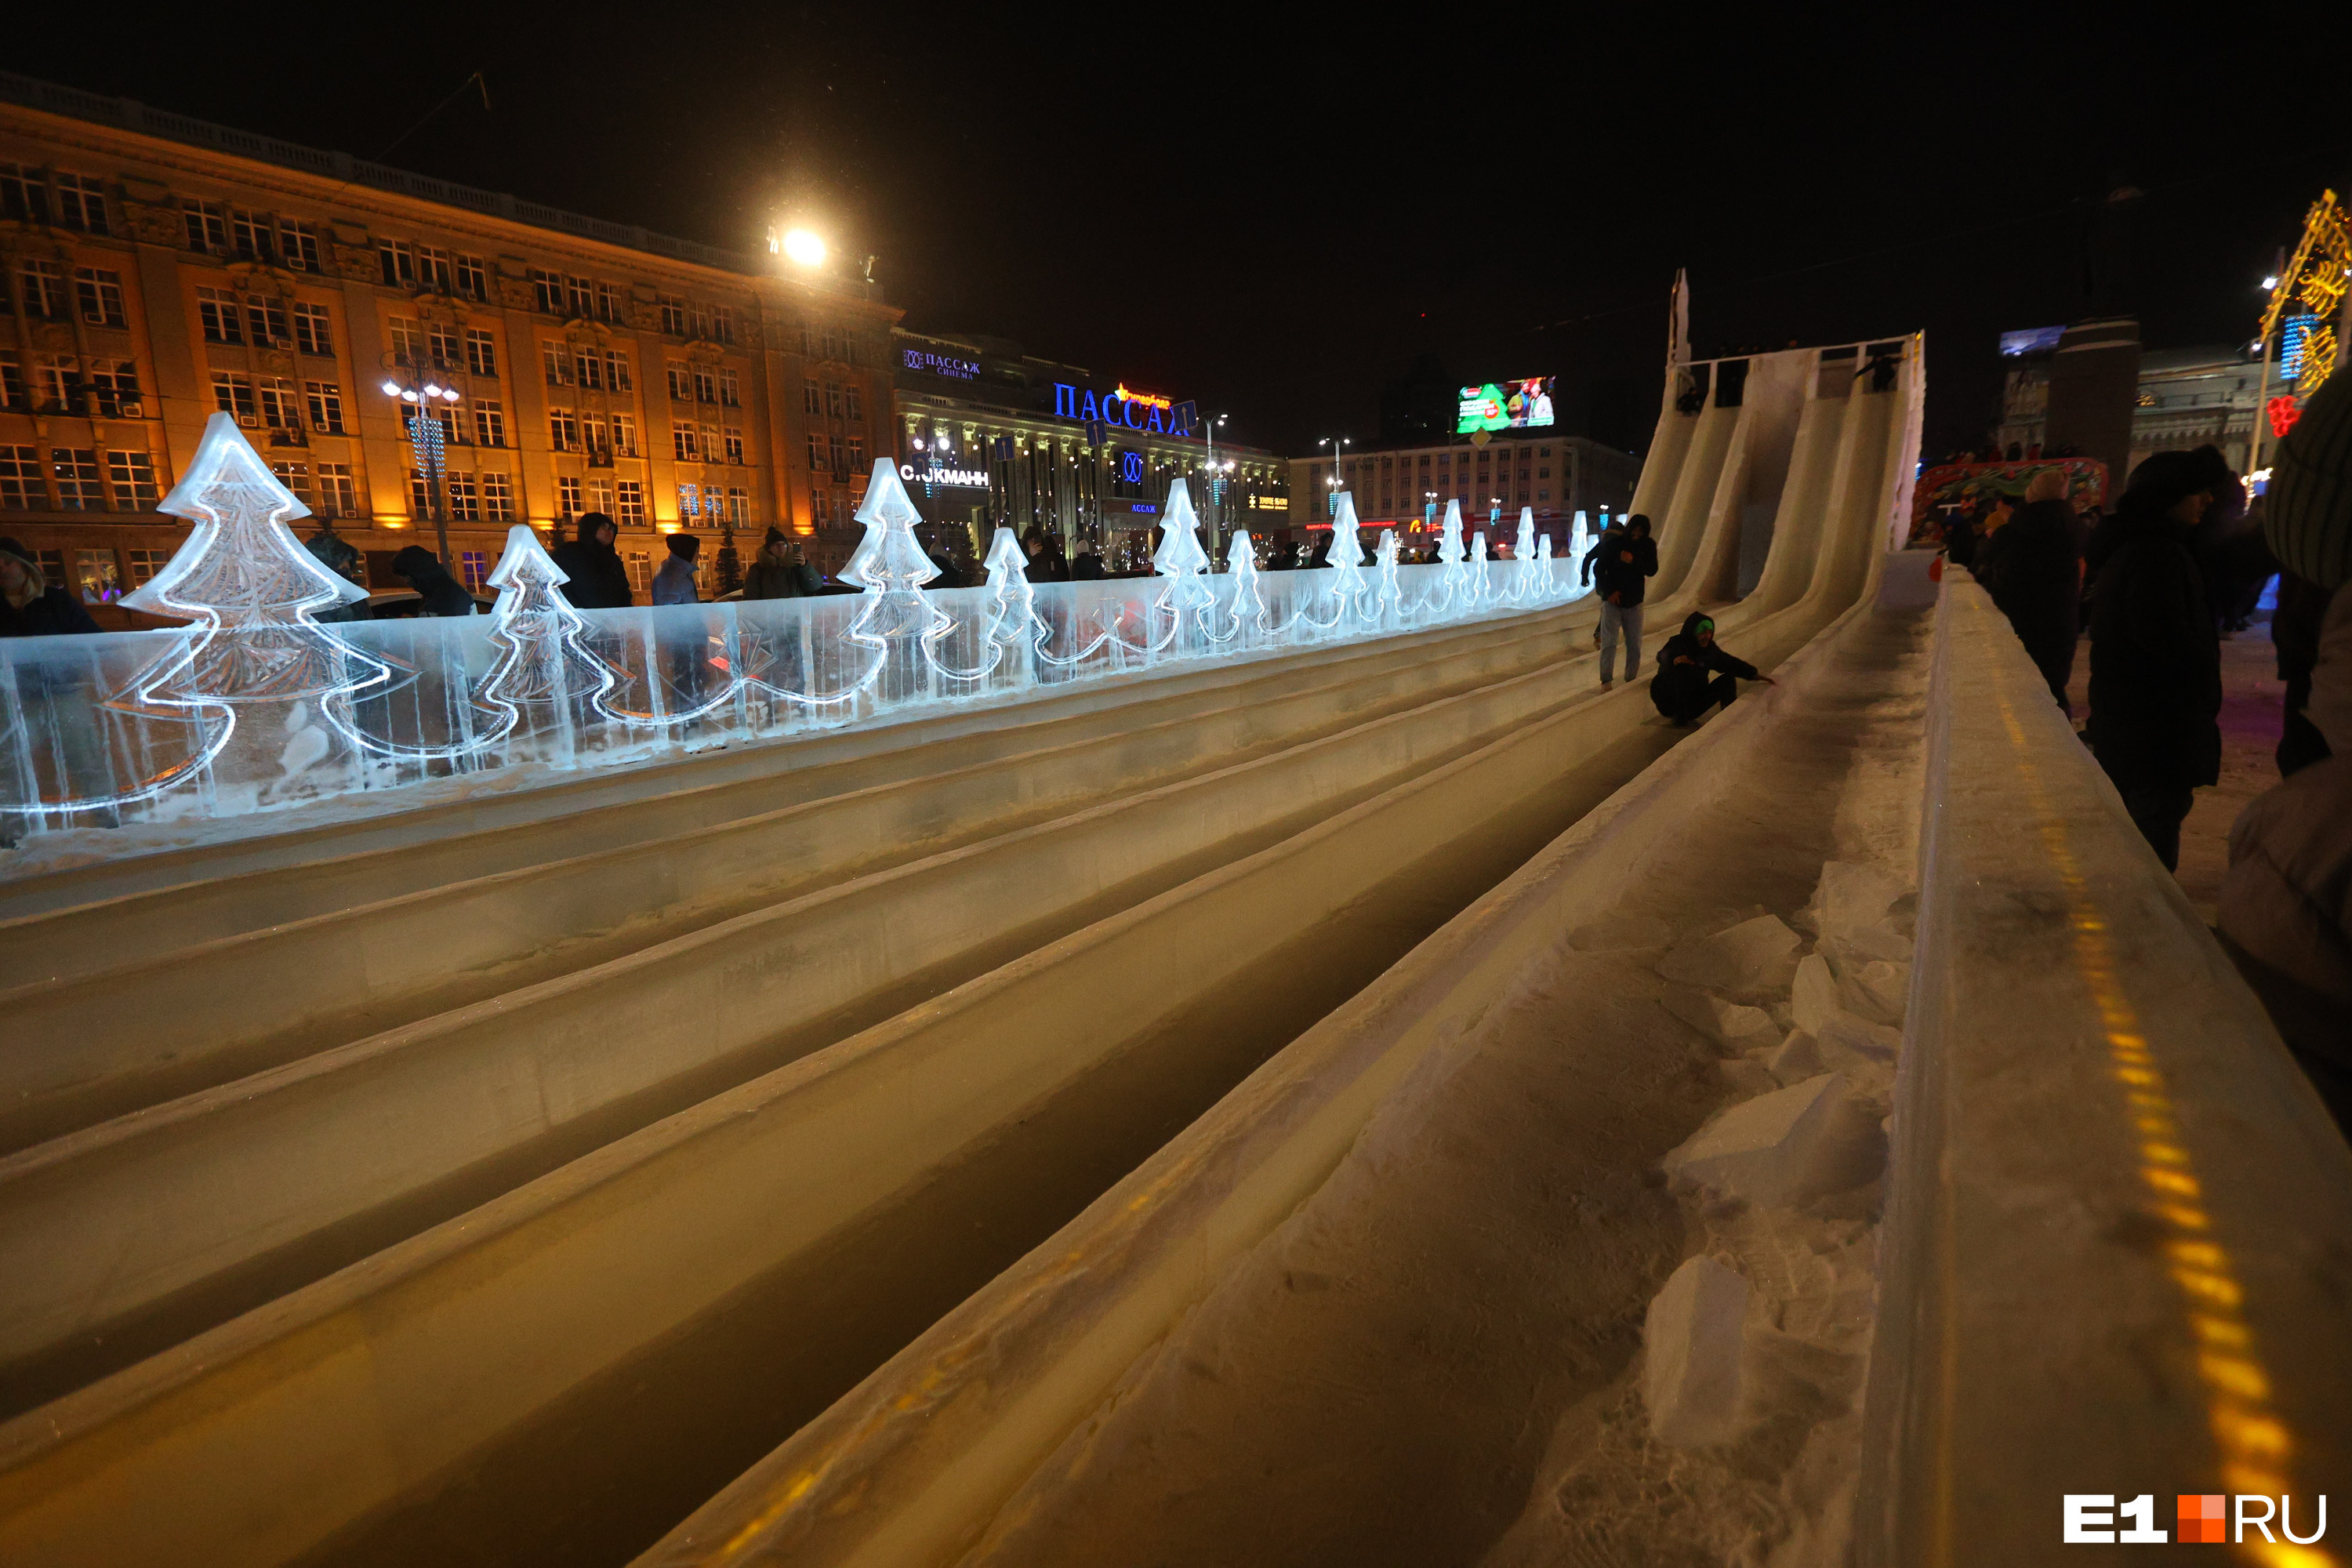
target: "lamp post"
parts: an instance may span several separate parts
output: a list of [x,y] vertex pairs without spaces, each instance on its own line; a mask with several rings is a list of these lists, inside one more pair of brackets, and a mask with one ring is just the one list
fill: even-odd
[[1206,458],[1209,547],[1208,553],[1212,563],[1212,570],[1216,570],[1221,561],[1216,483],[1217,469],[1213,453],[1214,430],[1227,420],[1228,415],[1220,414],[1203,418],[1203,427],[1207,446]]
[[388,358],[386,362],[387,377],[382,384],[383,393],[408,406],[404,412],[418,472],[425,479],[428,510],[435,526],[439,557],[445,570],[452,565],[443,483],[444,431],[439,419],[429,416],[431,405],[455,405],[463,395],[456,389],[428,379],[420,383],[406,364]]
[[1336,497],[1340,485],[1345,448],[1352,444],[1351,438],[1341,437],[1329,437],[1318,441],[1318,447],[1328,447],[1331,450],[1333,460],[1331,479],[1327,486],[1327,514],[1336,517]]

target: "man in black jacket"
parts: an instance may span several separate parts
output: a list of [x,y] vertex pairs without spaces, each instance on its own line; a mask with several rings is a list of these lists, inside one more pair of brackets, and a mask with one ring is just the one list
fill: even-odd
[[1626,651],[1625,679],[1630,682],[1636,676],[1642,654],[1643,608],[1647,579],[1658,572],[1658,561],[1648,516],[1635,513],[1620,525],[1608,528],[1582,563],[1582,576],[1593,584],[1602,602],[1598,634],[1601,655],[1601,684],[1605,690],[1612,686],[1619,637],[1622,636]]
[[617,530],[609,516],[592,511],[578,518],[574,540],[557,546],[551,557],[568,580],[560,586],[564,598],[575,608],[585,609],[629,607],[634,601],[626,569],[614,546]]
[[49,584],[32,553],[16,539],[0,537],[0,636],[23,637],[99,633],[101,629],[68,589]]
[[2217,784],[2221,747],[2218,721],[2221,695],[2218,637],[2187,537],[2211,501],[2210,476],[2194,453],[2174,451],[2153,454],[2136,470],[2115,512],[2101,530],[2105,549],[2093,592],[2089,736],[2095,757],[2118,791],[2133,820],[2168,869],[2178,869],[2180,826],[2193,803],[2193,788]]
[[436,555],[421,546],[412,544],[395,553],[391,568],[420,595],[422,615],[436,616],[467,616],[476,613],[478,606],[472,595],[448,574]]
[[1727,708],[1737,698],[1737,679],[1760,680],[1769,685],[1776,682],[1716,644],[1714,621],[1704,614],[1695,612],[1687,617],[1681,631],[1660,649],[1657,672],[1649,689],[1658,710],[1678,727],[1691,725],[1717,702]]
[[2082,574],[2082,529],[2074,509],[2064,498],[2068,481],[2063,468],[2041,469],[2028,483],[2020,512],[1981,544],[1974,569],[2043,676],[2062,710],[2072,712],[2067,692],[2075,651]]

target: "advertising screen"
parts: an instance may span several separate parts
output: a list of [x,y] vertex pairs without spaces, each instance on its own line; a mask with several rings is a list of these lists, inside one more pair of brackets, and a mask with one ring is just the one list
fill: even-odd
[[1542,376],[1461,387],[1456,433],[1465,435],[1484,431],[1549,426],[1554,423],[1552,376]]

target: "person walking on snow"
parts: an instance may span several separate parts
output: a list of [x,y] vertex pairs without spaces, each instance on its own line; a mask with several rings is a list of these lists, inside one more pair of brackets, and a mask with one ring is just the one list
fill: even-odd
[[1635,678],[1642,657],[1643,605],[1648,578],[1657,574],[1658,561],[1648,516],[1634,513],[1621,527],[1612,525],[1587,555],[1581,570],[1586,580],[1592,582],[1602,601],[1598,631],[1601,684],[1604,690],[1613,686],[1618,640],[1622,633],[1626,650],[1625,679],[1629,683]]
[[2082,531],[2076,514],[2065,497],[2069,479],[2063,468],[2052,468],[2038,471],[2026,486],[2022,509],[1979,548],[1977,574],[2042,675],[2062,711],[2072,711],[2066,692],[2075,652],[2082,574]]
[[1650,692],[1658,711],[1677,726],[1694,725],[1708,709],[1719,703],[1727,709],[1736,699],[1738,679],[1778,683],[1715,643],[1715,622],[1701,612],[1688,616],[1681,631],[1661,648]]

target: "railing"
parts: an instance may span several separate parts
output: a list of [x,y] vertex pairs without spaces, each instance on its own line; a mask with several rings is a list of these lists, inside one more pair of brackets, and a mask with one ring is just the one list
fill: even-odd
[[997,700],[1191,661],[1366,638],[1533,609],[1581,596],[1570,560],[1549,559],[1176,576],[1029,585],[1013,567],[999,567],[988,586],[936,592],[903,587],[853,595],[579,612],[553,597],[551,579],[516,579],[510,543],[497,614],[478,617],[217,627],[11,640],[0,644],[0,826],[15,832],[243,815],[467,774],[505,788],[540,773],[617,764],[705,747],[859,723],[915,710]]

